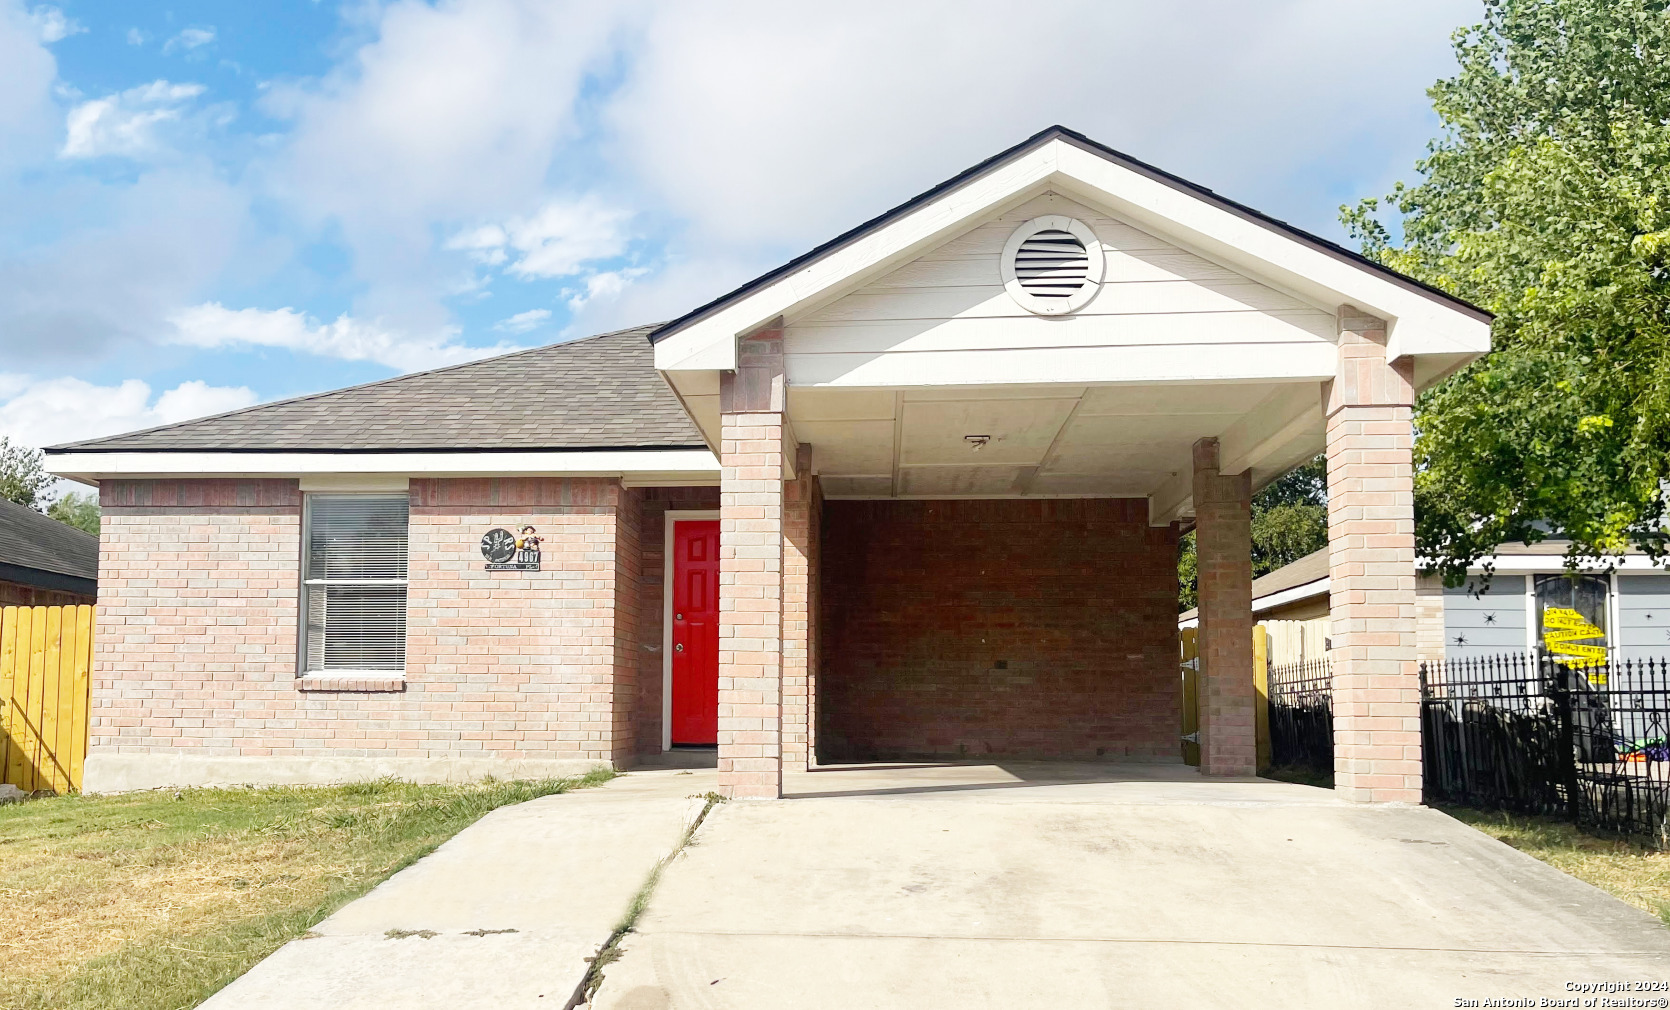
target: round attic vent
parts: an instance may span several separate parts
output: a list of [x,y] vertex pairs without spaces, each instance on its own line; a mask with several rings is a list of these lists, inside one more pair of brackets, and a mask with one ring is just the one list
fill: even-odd
[[1096,294],[1103,276],[1104,261],[1100,243],[1089,227],[1078,220],[1061,216],[1045,216],[1028,221],[1012,234],[1004,249],[1001,265],[1002,276],[1006,289],[1019,305],[1037,314],[1055,315],[1073,312],[1087,303]]

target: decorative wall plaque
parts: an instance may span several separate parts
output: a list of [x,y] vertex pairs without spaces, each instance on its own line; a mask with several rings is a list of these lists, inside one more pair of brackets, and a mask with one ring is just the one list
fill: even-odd
[[519,535],[502,528],[490,529],[481,539],[481,551],[486,561],[485,570],[490,571],[541,571],[540,539],[532,525],[522,527]]

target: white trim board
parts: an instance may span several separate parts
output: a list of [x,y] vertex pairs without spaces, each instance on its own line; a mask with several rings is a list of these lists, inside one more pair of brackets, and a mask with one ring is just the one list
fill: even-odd
[[626,477],[634,475],[651,476],[663,485],[706,484],[717,482],[720,471],[719,461],[709,449],[692,450],[504,452],[372,453],[222,452],[73,452],[47,456],[46,469],[56,475],[94,484],[99,478],[187,477],[307,477],[313,475],[479,476],[501,474]]
[[718,520],[721,516],[719,510],[668,510],[664,515],[663,549],[664,553],[663,582],[663,630],[662,643],[663,665],[662,716],[662,737],[663,753],[671,750],[670,728],[672,699],[672,644],[674,569],[674,524],[681,521]]

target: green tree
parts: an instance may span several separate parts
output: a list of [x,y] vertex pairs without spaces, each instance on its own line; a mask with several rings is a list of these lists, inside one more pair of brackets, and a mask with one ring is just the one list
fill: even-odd
[[1494,351],[1422,397],[1417,409],[1416,510],[1419,547],[1453,585],[1464,581],[1468,565],[1506,541],[1536,542],[1555,530],[1572,539],[1567,564],[1618,557],[1633,545],[1658,558],[1666,553],[1664,481],[1670,477],[1670,93],[1670,14],[1666,0],[1486,0],[1484,22],[1452,37],[1461,70],[1428,90],[1444,129],[1416,166],[1420,181],[1341,212],[1367,255],[1495,312]]
[[81,529],[95,535],[99,535],[101,528],[101,512],[96,495],[69,492],[55,502],[48,508],[46,513],[49,517]]
[[[1253,498],[1251,508],[1252,572],[1254,578],[1274,571],[1327,545],[1325,458],[1319,456],[1270,483]],[[1197,562],[1194,533],[1190,532],[1182,538],[1179,562],[1179,610],[1186,610],[1197,605]]]
[[56,479],[43,469],[41,451],[12,442],[8,437],[0,435],[0,498],[37,509],[42,509],[41,495]]

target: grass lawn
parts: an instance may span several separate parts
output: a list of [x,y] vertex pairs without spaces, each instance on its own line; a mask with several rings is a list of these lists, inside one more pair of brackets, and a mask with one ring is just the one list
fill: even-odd
[[1461,821],[1563,871],[1607,891],[1625,901],[1654,914],[1670,926],[1670,852],[1655,850],[1629,841],[1599,838],[1585,833],[1568,823],[1546,818],[1446,806],[1439,809]]
[[194,1006],[281,945],[497,807],[606,781],[613,773],[602,771],[577,779],[424,786],[388,781],[333,787],[202,789],[37,800],[0,807],[0,1006],[22,1010],[117,1008],[172,1010]]

